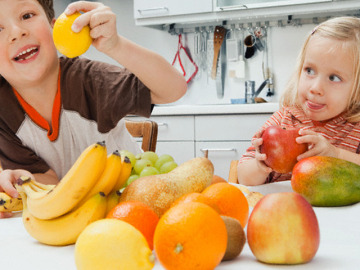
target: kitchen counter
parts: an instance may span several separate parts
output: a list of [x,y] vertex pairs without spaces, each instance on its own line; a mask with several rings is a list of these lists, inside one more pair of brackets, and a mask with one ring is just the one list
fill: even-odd
[[152,114],[153,116],[162,115],[194,115],[225,114],[244,114],[267,113],[272,113],[278,110],[280,104],[276,103],[257,103],[253,104],[245,104],[207,105],[156,105],[153,110]]
[[[306,264],[296,265],[287,265],[281,266],[281,269],[324,269],[328,270],[349,269],[359,269],[360,261],[360,202],[354,205],[343,207],[313,207],[319,221],[320,231],[320,246],[316,255],[312,261]],[[23,226],[19,212],[14,218],[0,220],[0,255],[1,260],[0,264],[3,269],[13,269],[17,270],[21,269],[52,270],[75,270],[74,255],[74,245],[62,247],[57,247],[47,246],[39,243],[28,235]],[[226,262],[222,262],[216,269],[226,269],[230,270],[237,269],[279,269],[280,265],[269,265],[258,262],[250,251],[248,244],[246,244],[241,254],[234,260]],[[289,180],[285,182],[269,184],[250,188],[251,190],[260,192],[264,194],[279,192],[283,192],[292,191]],[[157,261],[154,270],[164,269]]]

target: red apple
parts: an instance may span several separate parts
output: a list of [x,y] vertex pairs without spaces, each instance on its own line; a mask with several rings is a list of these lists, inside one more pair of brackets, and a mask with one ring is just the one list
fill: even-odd
[[257,259],[262,262],[272,264],[294,264],[305,263],[311,260],[315,255],[319,247],[320,237],[319,227],[316,215],[312,207],[303,196],[294,192],[280,192],[266,195],[256,204],[250,216],[247,227],[247,238],[249,246],[252,252]]
[[299,129],[285,129],[279,126],[270,126],[265,129],[262,135],[263,143],[260,147],[260,152],[266,154],[267,157],[264,163],[278,173],[290,173],[297,162],[297,156],[307,151],[307,144],[298,144],[295,140],[299,135]]

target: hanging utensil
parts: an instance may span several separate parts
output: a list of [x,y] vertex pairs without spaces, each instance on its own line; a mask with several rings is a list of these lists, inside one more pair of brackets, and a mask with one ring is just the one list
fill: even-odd
[[236,37],[234,27],[235,29],[235,25],[232,25],[230,29],[227,31],[226,38],[226,51],[227,61],[230,62],[235,62],[238,60],[239,54],[239,43]]
[[220,48],[219,56],[217,66],[216,79],[216,83],[217,97],[219,98],[223,98],[224,96],[224,92],[225,82],[227,61],[226,56],[226,42],[225,39],[221,47]]
[[223,43],[226,32],[226,30],[224,27],[220,26],[216,26],[215,28],[214,35],[214,42],[213,40],[214,52],[212,68],[211,77],[212,79],[216,79],[217,67],[218,60],[221,47],[222,43]]
[[214,56],[214,41],[213,43],[214,37],[214,27],[210,26],[209,27],[207,32],[206,49],[206,62],[207,72],[208,76],[206,77],[207,79],[207,83],[209,83],[209,79],[211,79],[212,68],[212,64]]
[[236,66],[235,71],[235,76],[236,78],[245,79],[246,76],[245,71],[244,51],[244,46],[242,42],[243,42],[244,38],[244,31],[243,27],[239,25],[239,26],[237,29],[237,31],[239,31],[234,33],[239,33],[239,37],[238,38],[240,41],[239,49],[240,47],[239,54],[239,59]]
[[182,41],[182,36],[183,35],[179,34],[178,49],[173,60],[172,65],[176,68],[182,73],[185,78],[187,83],[188,83],[194,78],[198,71],[198,67],[196,64],[192,59],[185,47],[183,46]]
[[208,33],[205,27],[204,27],[200,29],[200,60],[201,58],[200,67],[204,73],[207,69],[207,45]]

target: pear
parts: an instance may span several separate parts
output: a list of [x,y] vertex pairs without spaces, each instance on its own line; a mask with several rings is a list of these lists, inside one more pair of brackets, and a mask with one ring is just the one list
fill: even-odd
[[157,214],[160,218],[168,208],[169,209],[173,202],[184,194],[195,192],[201,193],[205,188],[211,184],[213,178],[214,170],[213,164],[207,158],[201,157],[197,157],[189,160],[183,163],[169,173],[156,175],[152,175],[139,178],[126,187],[120,197],[120,202],[127,201],[140,201],[150,206]]

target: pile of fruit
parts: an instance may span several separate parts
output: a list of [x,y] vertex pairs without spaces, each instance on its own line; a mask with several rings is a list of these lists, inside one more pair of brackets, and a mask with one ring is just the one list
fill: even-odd
[[[107,218],[90,224],[80,235],[75,245],[75,261],[78,269],[106,269],[111,266],[115,269],[153,269],[155,259],[160,262],[165,269],[197,269],[200,264],[205,269],[213,269],[223,260],[232,260],[240,254],[246,241],[244,229],[248,220],[249,208],[246,198],[238,188],[228,183],[218,183],[212,184],[214,176],[214,169],[212,163],[207,158],[194,158],[182,164],[166,174],[151,175],[140,177],[125,188],[120,198],[120,202],[108,213]],[[139,233],[132,233],[134,227]],[[108,250],[114,251],[109,254]]]
[[[214,269],[221,261],[234,259],[239,256],[246,242],[257,259],[265,263],[286,264],[295,264],[309,262],[315,255],[319,245],[320,233],[316,216],[309,202],[298,193],[275,193],[264,196],[256,204],[249,218],[249,202],[240,188],[214,176],[214,165],[206,158],[194,158],[177,166],[172,157],[168,155],[159,156],[153,152],[146,152],[136,156],[125,150],[107,155],[105,143],[98,143],[88,147],[78,159],[57,186],[45,185],[25,177],[20,178],[16,186],[22,197],[23,209],[23,223],[29,234],[42,243],[50,245],[66,245],[75,243],[75,261],[78,269],[106,269],[110,266],[116,269],[152,269],[157,259],[165,269],[197,269],[198,264],[207,269]],[[312,179],[302,168],[312,168],[308,165],[302,167],[300,162],[295,166],[294,173],[293,186],[301,179]],[[12,205],[7,201],[1,205]],[[244,227],[248,227],[245,235]]]

